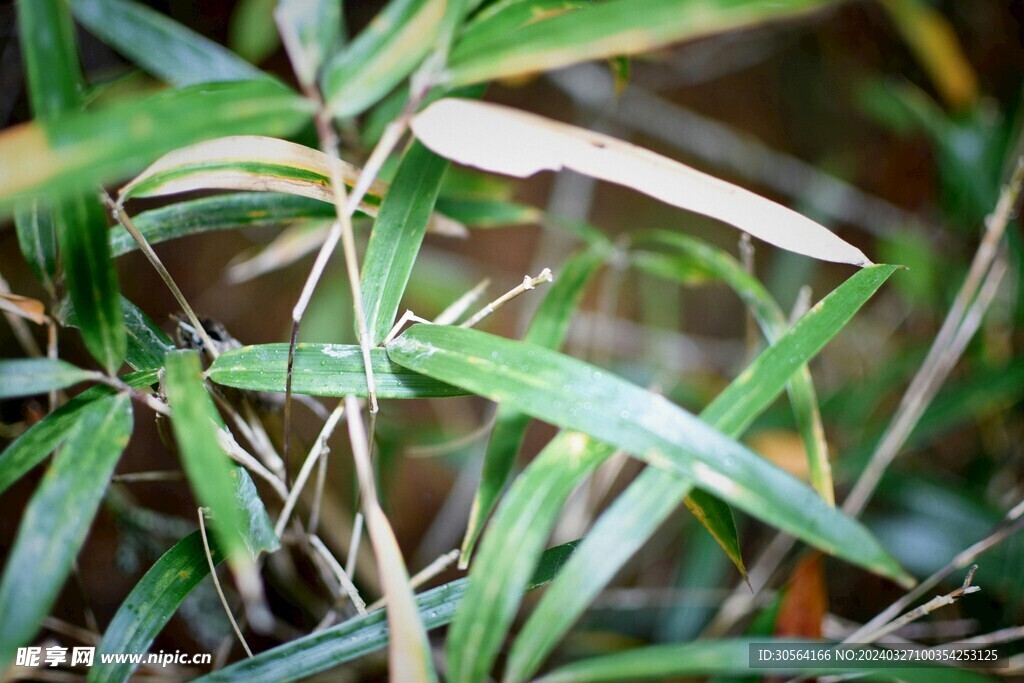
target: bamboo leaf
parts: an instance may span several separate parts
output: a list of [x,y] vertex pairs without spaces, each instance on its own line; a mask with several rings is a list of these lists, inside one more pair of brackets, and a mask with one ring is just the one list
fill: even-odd
[[[104,661],[103,654],[144,653],[148,651],[153,641],[177,610],[181,603],[189,594],[210,572],[200,532],[197,531],[178,542],[158,559],[127,596],[108,626],[99,647],[95,665],[88,670],[88,683],[123,683],[129,680],[137,665],[128,661]],[[211,554],[215,566],[224,560],[224,555],[211,538]]]
[[61,360],[45,358],[0,359],[0,399],[43,394],[49,391],[66,388],[87,380],[95,379],[95,373],[83,370]]
[[[333,205],[299,196],[274,193],[242,192],[177,202],[166,206],[141,212],[133,216],[133,222],[149,243],[153,245],[186,236],[236,228],[275,226],[306,218],[332,218],[336,213]],[[137,243],[119,224],[111,228],[109,237],[113,255],[117,257],[138,249]]]
[[20,250],[31,270],[52,297],[56,291],[55,282],[57,275],[57,248],[55,226],[51,210],[48,204],[39,200],[29,200],[16,207],[14,221]]
[[313,104],[281,86],[267,81],[207,84],[159,93],[151,97],[84,113],[69,113],[47,121],[19,125],[0,133],[0,154],[6,158],[32,159],[32,164],[0,165],[0,206],[42,191],[65,195],[117,179],[138,170],[167,151],[203,140],[232,134],[287,135],[308,120]]
[[[83,410],[96,400],[114,394],[113,389],[105,386],[96,386],[88,389],[72,399],[33,425],[8,446],[0,456],[0,494],[28,471],[43,460],[63,442],[72,428],[78,421]],[[121,378],[130,386],[139,388],[150,385],[157,381],[157,371],[150,371],[134,373]]]
[[862,526],[826,505],[811,489],[774,467],[720,432],[734,433],[780,392],[789,376],[837,332],[896,268],[880,265],[854,275],[794,326],[790,344],[771,347],[733,385],[740,397],[712,415],[719,432],[668,401],[593,366],[552,351],[467,329],[422,325],[414,326],[388,346],[388,355],[399,364],[499,402],[506,402],[533,416],[567,429],[574,429],[620,447],[694,483],[771,524],[781,528],[828,552],[881,574],[903,580],[908,578]]
[[[649,238],[664,247],[670,248],[698,261],[705,272],[726,282],[749,307],[769,344],[774,343],[785,333],[788,323],[780,307],[757,279],[750,275],[736,259],[721,250],[689,236],[663,231],[655,231],[637,235],[637,244]],[[811,484],[828,503],[835,505],[834,488],[822,421],[813,382],[809,370],[805,365],[793,376],[787,388],[808,460]]]
[[[111,374],[121,365],[125,354],[125,337],[119,323],[121,317],[116,272],[111,261],[105,233],[106,224],[102,208],[95,196],[80,194],[51,206],[41,206],[34,201],[30,207],[22,206],[17,217],[19,240],[43,283],[53,293],[56,257],[53,251],[53,237],[59,247],[68,292],[80,314],[82,335],[87,348],[96,360]],[[82,75],[75,44],[73,24],[66,4],[55,0],[19,3],[19,27],[24,38],[21,43],[28,76],[30,97],[34,114],[43,123],[62,120],[61,115],[81,109]],[[9,174],[16,175],[24,171],[26,164],[8,164]]]
[[544,170],[570,169],[606,181],[632,188],[669,204],[720,220],[778,247],[819,259],[862,266],[871,264],[863,253],[819,224],[790,209],[744,189],[627,142],[532,114],[495,104],[447,97],[434,103],[413,119],[412,127],[417,137],[430,149],[461,164],[516,177],[526,177]]
[[478,681],[486,679],[518,608],[523,591],[541,556],[541,551],[568,496],[597,466],[612,454],[613,448],[577,432],[562,432],[550,442],[515,481],[491,523],[472,568],[469,587],[449,630],[446,647],[449,679],[453,681]]
[[445,0],[392,0],[381,13],[354,39],[349,46],[327,62],[324,68],[322,87],[327,103],[337,117],[355,116],[373,105],[408,76],[432,48],[438,35],[447,4]]
[[[366,616],[354,618],[335,626],[291,641],[198,679],[197,683],[262,680],[287,681],[303,679],[383,648],[389,644],[385,610],[378,610]],[[448,624],[465,594],[469,579],[459,579],[415,596],[421,619],[428,630]],[[566,544],[546,550],[526,589],[531,590],[546,584],[552,580],[571,553],[575,544]]]
[[361,278],[363,301],[367,329],[372,347],[378,345],[386,336],[392,327],[440,189],[448,164],[447,160],[437,156],[415,141],[406,152],[372,230],[364,259]]
[[[494,425],[485,455],[481,480],[471,510],[460,558],[461,566],[467,565],[475,544],[502,491],[506,485],[529,422],[530,416],[512,406],[503,405],[498,407]],[[605,248],[586,248],[566,261],[533,318],[524,337],[525,342],[553,349],[560,348],[565,338],[569,324],[586,286],[604,259]]]
[[489,228],[535,224],[541,221],[543,212],[536,207],[521,203],[501,200],[446,197],[438,197],[437,208],[442,214],[473,228]]
[[122,297],[122,303],[124,326],[127,337],[127,349],[126,362],[137,371],[163,368],[167,353],[174,350],[175,346],[171,339],[140,309],[127,299]]
[[50,118],[68,111],[80,108],[83,79],[76,48],[73,23],[65,2],[61,0],[33,0],[33,2],[18,2],[18,26],[21,37],[20,44],[27,74],[29,99],[35,116],[41,118]]
[[173,85],[182,86],[218,81],[240,81],[254,79],[269,79],[269,76],[222,46],[202,36],[155,10],[131,0],[71,0],[71,7],[76,19],[92,33],[143,69]]
[[564,12],[581,8],[591,3],[580,0],[509,0],[492,3],[478,12],[458,39],[456,50],[457,55],[473,54],[479,47],[503,41],[509,33],[522,29],[532,24],[553,18]]
[[167,354],[165,388],[172,413],[171,423],[186,474],[196,498],[201,506],[210,508],[216,521],[214,532],[228,556],[235,555],[243,546],[241,531],[248,522],[236,502],[235,491],[235,468],[219,444],[217,431],[220,420],[215,407],[202,382],[198,352],[181,350]]
[[[323,344],[297,344],[295,351],[292,390],[296,393],[324,396],[368,395],[361,353],[357,345]],[[215,383],[242,389],[283,393],[285,389],[288,349],[288,344],[281,343],[242,347],[222,353],[207,371],[208,378]],[[463,395],[463,390],[409,370],[391,361],[383,349],[371,349],[377,396],[381,398],[415,398]]]
[[[303,196],[334,204],[334,195],[330,188],[330,173],[327,156],[322,151],[284,140],[270,137],[245,135],[220,138],[203,142],[170,152],[152,164],[119,191],[121,201],[134,197],[152,197],[208,189],[218,189],[279,192]],[[341,160],[341,175],[346,185],[353,186],[358,179],[361,170]],[[374,208],[388,187],[377,180],[367,194],[377,200],[367,206],[375,214]]]
[[279,32],[285,45],[300,84],[306,87],[314,85],[321,66],[340,44],[342,36],[342,2],[338,0],[280,0],[274,13]]
[[768,677],[791,676],[811,677],[856,674],[857,680],[891,681],[900,680],[909,683],[979,683],[997,680],[992,677],[962,669],[927,664],[914,668],[887,668],[883,665],[862,668],[830,666],[781,668],[748,666],[751,645],[774,646],[786,646],[807,641],[788,641],[783,639],[747,638],[645,647],[571,663],[538,679],[536,683],[596,683],[604,681],[640,680],[651,679],[661,680],[680,677],[741,676],[756,674]]
[[254,482],[246,469],[239,465],[233,465],[231,471],[234,488],[234,505],[240,512],[240,523],[238,529],[250,558],[255,560],[262,552],[271,553],[275,552],[282,546]]
[[829,0],[753,0],[739,3],[710,0],[680,4],[677,0],[646,0],[642,12],[637,12],[634,0],[615,0],[607,2],[594,3],[580,10],[559,14],[551,14],[539,21],[526,23],[517,29],[494,33],[478,40],[467,30],[467,45],[457,42],[449,59],[448,79],[453,84],[460,85],[556,69],[580,62],[648,52],[676,43],[719,33],[738,30],[774,20],[791,18],[827,5]]
[[[165,357],[167,352],[176,348],[170,338],[143,312],[130,301],[122,295],[121,304],[123,315],[123,326],[127,343],[125,360],[136,371],[158,369],[163,367]],[[77,327],[81,324],[73,304],[67,303],[63,311],[64,325],[70,327]]]
[[48,317],[45,313],[45,305],[39,300],[19,295],[0,293],[0,311],[15,316],[29,320],[38,325],[42,325],[47,322]]
[[563,572],[549,589],[515,640],[510,652],[504,681],[519,681],[530,678],[582,612],[623,566],[644,544],[658,527],[693,489],[693,480],[681,478],[655,468],[648,468],[631,484],[597,520],[581,545],[581,557],[570,558]]
[[[264,61],[276,52],[281,45],[281,38],[273,17],[277,0],[242,0],[235,5],[228,28],[228,44],[231,50],[249,62],[256,64]],[[335,6],[341,5],[336,1]]]
[[953,109],[964,110],[974,105],[977,100],[979,91],[977,77],[952,25],[940,11],[922,0],[881,0],[880,4],[886,10],[894,24],[944,99]]
[[77,415],[64,447],[54,459],[26,509],[0,579],[0,666],[6,668],[17,648],[29,642],[56,600],[87,534],[116,463],[130,436],[132,425],[131,405],[128,397],[122,394],[93,402]]
[[117,275],[110,252],[105,214],[96,196],[80,194],[62,201],[54,207],[56,231],[66,283],[84,341],[92,356],[112,375],[124,361],[127,345]]
[[[693,489],[691,479],[677,477],[656,468],[647,468],[614,502],[599,519],[566,570],[566,578],[553,585],[517,638],[510,655],[507,679],[520,680],[530,676],[599,591],[612,579],[617,571],[656,530]],[[876,267],[858,273],[824,300],[766,351],[702,412],[700,419],[730,437],[738,436],[781,390],[792,373],[813,356],[850,318],[891,273],[893,267]],[[874,540],[857,525],[812,494],[800,506],[811,516],[810,510],[824,509],[856,529],[848,540],[845,557],[857,563],[854,547],[862,547],[865,553],[886,556]],[[716,533],[716,540],[723,545],[723,539]]]

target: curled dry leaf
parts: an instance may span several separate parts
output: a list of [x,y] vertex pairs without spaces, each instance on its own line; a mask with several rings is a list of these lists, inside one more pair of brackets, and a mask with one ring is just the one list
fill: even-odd
[[48,317],[45,314],[45,307],[43,303],[35,299],[18,295],[0,293],[0,310],[29,320],[37,324],[42,325],[48,321]]
[[[123,202],[130,198],[161,196],[209,189],[275,192],[298,195],[329,203],[334,203],[334,194],[330,188],[329,158],[321,151],[282,139],[262,136],[230,136],[203,142],[176,150],[164,155],[119,190],[119,201]],[[467,234],[466,228],[456,220],[434,213],[427,230],[439,234],[462,237]],[[367,215],[376,216],[381,198],[387,193],[388,185],[375,180],[358,209]],[[339,159],[342,180],[350,187],[358,180],[361,169]]]
[[434,152],[462,164],[517,177],[526,177],[544,170],[570,169],[602,180],[629,187],[674,206],[718,219],[780,248],[823,260],[863,266],[872,264],[863,253],[821,225],[784,206],[651,151],[614,138],[504,106],[472,100],[446,98],[431,105],[413,119],[412,128],[417,137]]

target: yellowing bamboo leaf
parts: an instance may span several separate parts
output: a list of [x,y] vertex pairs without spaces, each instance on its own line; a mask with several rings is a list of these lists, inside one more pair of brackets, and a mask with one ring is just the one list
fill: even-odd
[[[335,200],[330,184],[330,173],[327,155],[318,150],[278,138],[242,135],[218,138],[175,150],[160,158],[119,190],[120,201],[138,197],[153,197],[209,189],[278,192],[302,196],[329,203]],[[461,237],[468,235],[466,227],[452,218],[434,213],[428,226],[428,232]],[[370,216],[377,216],[380,201],[389,188],[386,183],[375,181],[368,191],[366,200],[360,203],[359,210]],[[350,187],[356,183],[361,169],[341,160],[341,179]]]
[[45,307],[43,303],[38,300],[18,295],[0,293],[0,310],[29,320],[37,324],[41,325],[46,323],[48,318],[45,314]]
[[415,117],[411,125],[418,138],[434,152],[462,164],[517,177],[526,177],[544,170],[570,169],[602,180],[629,187],[667,203],[720,220],[783,249],[823,260],[865,266],[871,263],[862,252],[817,223],[784,206],[651,151],[614,138],[504,106],[449,97],[434,103]]
[[978,99],[978,87],[977,76],[951,24],[941,12],[925,2],[918,0],[881,0],[881,4],[887,11],[896,27],[931,79],[944,100],[954,109],[963,110],[973,105]]
[[[261,136],[230,136],[203,142],[173,151],[160,158],[120,190],[120,198],[161,196],[203,189],[221,189],[271,191],[300,195],[327,202],[335,201],[329,186],[328,156],[318,150],[277,138]],[[359,169],[341,160],[341,175],[346,185],[352,186],[359,177]],[[378,182],[372,186],[369,195],[380,198],[387,187]]]

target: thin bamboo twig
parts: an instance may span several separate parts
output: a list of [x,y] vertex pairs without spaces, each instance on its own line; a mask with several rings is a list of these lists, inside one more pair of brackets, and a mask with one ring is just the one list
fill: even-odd
[[[460,549],[453,549],[437,558],[426,567],[410,578],[409,584],[411,589],[415,589],[423,585],[444,571],[459,559],[460,553]],[[388,603],[386,597],[382,597],[370,605],[366,608],[368,612],[372,612],[382,608]]]
[[248,657],[252,658],[253,654],[241,631],[235,618],[228,604],[216,572],[216,567],[213,561],[206,530],[204,518],[203,508],[197,508],[200,531],[206,557],[209,567],[211,576],[217,593],[223,608],[238,639],[241,643]]
[[326,481],[328,465],[328,457],[329,451],[325,450],[320,456],[318,463],[313,498],[307,525],[307,530],[309,534],[316,534],[319,523],[322,503]]
[[363,529],[364,518],[361,511],[357,511],[353,521],[353,530],[346,558],[345,570],[349,577],[354,577],[357,564],[357,560]]
[[159,275],[172,294],[212,357],[216,358],[218,354],[217,346],[210,336],[168,271],[151,246],[135,225],[121,204],[113,200],[107,192],[103,190],[102,199],[116,221],[125,228],[136,242],[144,255]]
[[962,585],[947,594],[934,597],[926,603],[908,612],[877,629],[859,636],[859,640],[852,640],[857,634],[852,635],[847,642],[852,642],[868,644],[873,643],[898,630],[904,626],[933,612],[943,607],[954,604],[958,599],[966,595],[980,591],[980,587],[972,585],[973,578],[978,566],[973,564],[967,573]]
[[290,490],[288,497],[275,525],[275,532],[278,536],[282,534],[307,480],[321,454],[326,451],[326,443],[332,434],[345,410],[345,402],[341,400],[321,430]]
[[238,444],[231,432],[225,428],[218,428],[218,439],[222,447],[231,458],[269,484],[282,501],[286,500],[288,496],[288,491],[280,477],[276,476],[255,457]]
[[472,327],[509,301],[545,282],[552,282],[554,279],[550,268],[545,268],[535,277],[525,276],[522,283],[488,304],[459,326],[467,329]]
[[859,642],[861,638],[884,625],[920,598],[952,573],[973,563],[980,555],[1011,537],[1024,527],[1024,506],[1018,505],[1008,513],[1001,523],[987,536],[960,553],[948,563],[873,618],[849,637],[854,642]]
[[926,358],[905,393],[896,414],[883,435],[867,466],[843,504],[843,511],[857,517],[867,504],[888,467],[898,454],[903,445],[960,355],[953,343],[965,321],[999,252],[999,246],[1024,184],[1024,156],[1017,161],[1009,181],[1004,185],[993,213],[985,220],[986,228],[967,275],[941,328],[932,345]]
[[314,534],[309,534],[309,540],[311,545],[327,563],[359,614],[364,615],[368,614],[368,609],[358,590],[342,566],[319,537]]

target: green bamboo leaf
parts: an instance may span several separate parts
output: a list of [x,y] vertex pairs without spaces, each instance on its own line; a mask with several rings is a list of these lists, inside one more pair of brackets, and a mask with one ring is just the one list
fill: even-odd
[[489,5],[476,14],[457,41],[459,54],[473,53],[482,45],[487,45],[500,40],[509,33],[523,28],[538,21],[553,17],[563,12],[584,7],[590,3],[580,0],[503,0]]
[[254,79],[269,79],[269,76],[226,48],[202,36],[155,10],[131,0],[72,0],[71,7],[76,19],[92,33],[143,69],[173,85],[181,86],[218,81],[240,81]]
[[[63,442],[74,425],[79,421],[82,411],[98,399],[112,395],[115,390],[105,386],[96,386],[88,389],[72,399],[33,425],[8,446],[0,456],[0,494],[28,471],[43,460]],[[158,380],[156,369],[123,376],[122,380],[131,387],[139,388],[151,385]]]
[[96,184],[112,181],[138,170],[167,151],[203,140],[229,135],[255,135],[286,136],[308,121],[313,107],[311,103],[280,85],[265,80],[233,83],[204,84],[160,93],[142,100],[113,105],[96,111],[66,114],[50,120],[16,126],[0,133],[0,154],[5,158],[31,158],[33,165],[11,164],[0,166],[0,201],[0,206],[44,190],[61,195],[92,189]]
[[[618,497],[610,508],[598,518],[581,546],[586,561],[570,560],[556,582],[551,587],[514,642],[509,658],[504,681],[518,681],[530,678],[564,634],[603,588],[650,537],[656,528],[652,520],[664,521],[693,489],[693,483],[688,479],[677,478],[657,468],[648,468]],[[551,619],[547,624],[541,619]],[[595,564],[594,557],[601,559]]]
[[182,350],[167,354],[165,388],[172,413],[171,423],[186,474],[199,504],[211,509],[217,524],[212,528],[228,556],[235,555],[244,546],[240,531],[247,522],[242,510],[236,505],[235,488],[235,468],[219,443],[216,433],[221,420],[212,401],[203,384],[198,351]]
[[93,402],[79,414],[63,448],[55,458],[27,506],[0,580],[0,667],[6,668],[18,648],[30,641],[54,603],[71,569],[73,562],[85,539],[117,461],[128,441],[132,426],[131,404],[127,396],[122,394]]
[[167,353],[175,349],[173,341],[140,309],[127,299],[122,297],[122,303],[124,326],[127,337],[127,349],[126,362],[137,371],[163,368]]
[[255,559],[263,552],[270,553],[276,552],[281,546],[280,540],[275,532],[274,527],[253,480],[247,470],[239,465],[233,465],[231,471],[234,488],[234,506],[241,512],[239,531],[250,558]]
[[747,638],[645,647],[613,654],[595,657],[567,665],[537,679],[537,683],[596,683],[606,681],[639,680],[651,679],[660,680],[679,677],[738,676],[757,674],[768,677],[783,676],[804,676],[813,678],[818,676],[857,674],[857,680],[890,681],[904,681],[908,683],[982,683],[997,679],[982,674],[962,669],[927,664],[914,668],[864,668],[831,666],[782,668],[752,667],[748,665],[750,646],[754,644],[782,646],[804,642],[772,639]]
[[[555,583],[524,627],[510,654],[507,678],[518,681],[531,675],[595,596],[692,491],[694,482],[655,468],[647,468],[602,515],[565,571],[567,579]],[[701,413],[701,420],[730,437],[738,436],[775,398],[792,374],[822,348],[894,270],[892,266],[874,267],[871,275],[856,274],[817,306],[774,345],[764,352]],[[794,515],[805,509],[805,527],[814,527],[819,520],[817,510],[824,509],[847,528],[841,532],[837,525],[824,532],[833,536],[835,544],[849,544],[837,554],[862,565],[869,554],[875,556],[876,562],[896,566],[872,538],[859,526],[807,490]],[[765,487],[773,486],[767,478],[763,480]],[[864,552],[859,561],[853,554]]]
[[[460,558],[461,565],[466,566],[472,554],[474,546],[503,489],[506,485],[531,417],[513,406],[503,405],[498,407],[494,425],[485,455],[481,480],[471,510]],[[565,339],[571,319],[587,284],[605,258],[606,249],[599,247],[584,249],[568,259],[558,273],[555,280],[534,316],[524,337],[524,341],[551,349],[558,349]]]
[[321,67],[328,57],[333,54],[342,41],[342,29],[343,21],[341,0],[280,0],[274,15],[297,77],[302,85],[308,87],[314,85]]
[[[17,217],[19,239],[42,280],[54,292],[52,278],[55,271],[54,236],[59,247],[68,291],[80,314],[82,335],[87,348],[96,360],[112,374],[121,364],[125,354],[125,337],[119,322],[121,317],[117,279],[106,242],[104,213],[97,198],[90,193],[73,196],[51,207],[36,206]],[[23,39],[21,43],[28,76],[30,97],[34,114],[41,122],[60,120],[61,115],[80,110],[82,103],[82,76],[74,39],[74,28],[67,5],[57,0],[19,3],[19,26]],[[24,164],[10,165],[12,175],[21,174]]]
[[[154,640],[189,594],[210,572],[200,532],[197,531],[181,540],[160,557],[135,586],[121,605],[106,630],[99,646],[95,664],[88,672],[88,683],[122,683],[129,680],[137,665],[130,662],[102,661],[103,654],[146,653]],[[211,538],[211,554],[215,566],[224,560],[224,555]]]
[[567,429],[578,430],[617,446],[690,481],[754,515],[828,552],[881,574],[903,580],[909,579],[861,525],[826,505],[812,490],[721,433],[733,433],[776,396],[794,370],[820,349],[891,274],[896,267],[879,265],[858,272],[794,326],[790,344],[773,346],[733,383],[741,397],[713,417],[719,432],[668,401],[593,366],[546,349],[466,329],[424,325],[414,326],[388,346],[388,355],[399,364],[499,402],[505,402],[533,416]]
[[446,647],[449,681],[478,681],[486,679],[518,608],[523,591],[541,555],[541,551],[568,496],[596,467],[613,453],[613,448],[577,432],[562,432],[545,447],[515,481],[493,519],[471,570],[469,587],[449,630]]
[[[274,10],[278,0],[242,0],[236,4],[228,28],[228,47],[250,63],[258,64],[264,61],[276,52],[281,45],[281,38],[274,20]],[[340,2],[335,2],[334,6],[340,6]]]
[[535,224],[541,221],[543,213],[540,209],[526,204],[504,200],[448,197],[438,197],[437,208],[442,214],[473,228],[489,228]]
[[716,33],[738,30],[773,20],[792,17],[827,5],[829,0],[754,0],[740,3],[711,0],[681,4],[676,0],[647,0],[639,13],[633,0],[613,0],[592,5],[527,24],[518,29],[493,34],[486,39],[468,41],[465,48],[460,41],[455,44],[449,62],[449,82],[455,86],[555,69],[586,61],[647,52],[675,43]]
[[683,502],[687,508],[715,540],[719,545],[739,572],[745,581],[749,578],[743,559],[734,517],[731,509],[728,505],[709,493],[697,489],[690,492]]
[[[292,392],[323,396],[368,395],[360,347],[353,345],[326,344],[297,344],[295,351]],[[279,343],[243,347],[222,353],[207,371],[208,378],[217,384],[243,389],[284,393],[285,389],[288,349],[289,344]],[[378,398],[418,398],[463,395],[466,391],[411,371],[391,361],[383,349],[370,349]]]
[[[243,192],[183,201],[134,215],[132,221],[151,245],[192,235],[238,228],[275,226],[306,218],[332,218],[335,214],[334,205],[299,196],[274,193]],[[117,257],[138,249],[138,245],[128,232],[117,225],[111,228],[109,237],[113,255]]]
[[21,48],[27,74],[29,96],[34,116],[42,118],[50,118],[68,111],[80,108],[83,79],[76,48],[73,21],[64,0],[34,0],[18,3],[18,19]]
[[431,152],[418,142],[413,142],[406,152],[380,210],[372,231],[364,259],[361,279],[366,325],[372,347],[378,345],[386,336],[395,322],[396,315],[438,195],[439,189],[449,162]]
[[325,64],[321,87],[329,106],[337,117],[355,116],[373,105],[408,76],[433,47],[440,30],[447,4],[445,0],[392,0],[378,16],[343,50]]
[[[736,259],[722,250],[689,236],[666,231],[651,231],[636,236],[638,244],[649,239],[663,246],[677,250],[685,256],[696,260],[707,273],[724,281],[735,291],[751,310],[769,344],[774,343],[783,335],[788,326],[786,317],[774,299],[755,277],[748,273]],[[834,488],[822,421],[812,378],[806,365],[794,375],[787,388],[808,460],[811,484],[828,503],[835,505]]]
[[[150,318],[130,301],[122,295],[121,304],[123,316],[123,324],[127,344],[125,361],[135,370],[139,371],[163,368],[165,354],[175,348],[174,343]],[[76,310],[71,302],[66,302],[63,311],[64,325],[68,327],[79,327],[80,323]]]
[[116,272],[109,247],[105,214],[98,198],[93,195],[80,194],[66,199],[55,205],[56,231],[66,283],[85,345],[96,360],[110,373],[114,373],[124,361],[127,344]]
[[[20,40],[29,86],[29,95],[33,111],[37,117],[49,117],[79,107],[82,78],[75,48],[73,24],[65,6],[58,0],[41,0],[37,2],[21,2],[18,7],[19,35],[33,38]],[[50,206],[45,202],[33,200],[18,206],[15,215],[15,223],[20,249],[31,269],[52,297],[56,290],[55,281],[57,274],[57,246],[54,220]]]
[[56,293],[55,282],[57,274],[57,248],[55,227],[51,209],[47,203],[39,200],[30,200],[16,207],[14,220],[20,250],[29,266],[51,296]]
[[0,399],[43,394],[49,391],[66,388],[87,380],[95,379],[95,373],[81,369],[61,360],[44,358],[25,358],[19,359],[0,360]]
[[[352,619],[333,627],[297,639],[197,679],[197,683],[262,680],[287,681],[303,679],[383,648],[388,644],[386,610],[378,610],[365,616]],[[459,579],[414,596],[425,628],[432,629],[448,624],[464,596],[470,581],[466,579]],[[569,543],[549,549],[543,555],[526,589],[532,590],[548,583],[553,579],[572,552],[575,544]]]

